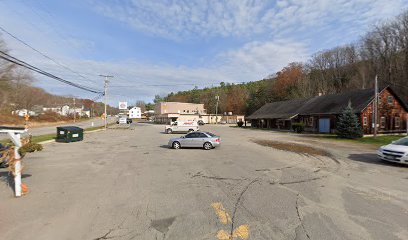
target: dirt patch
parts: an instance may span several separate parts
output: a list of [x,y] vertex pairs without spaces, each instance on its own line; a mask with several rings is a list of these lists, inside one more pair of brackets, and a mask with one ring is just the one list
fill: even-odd
[[252,142],[256,143],[262,146],[271,147],[280,150],[292,152],[296,153],[301,154],[316,156],[321,156],[332,157],[332,155],[328,152],[324,150],[305,145],[295,143],[287,142],[281,142],[269,140],[252,140]]

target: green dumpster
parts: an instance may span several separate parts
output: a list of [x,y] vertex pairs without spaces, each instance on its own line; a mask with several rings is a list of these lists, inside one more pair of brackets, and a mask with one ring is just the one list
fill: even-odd
[[66,126],[62,127],[57,127],[57,134],[56,141],[59,142],[67,142],[65,143],[81,141],[83,140],[83,129],[75,126]]

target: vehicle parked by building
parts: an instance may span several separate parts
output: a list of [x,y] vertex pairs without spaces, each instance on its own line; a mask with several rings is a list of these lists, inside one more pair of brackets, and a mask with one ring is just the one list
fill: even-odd
[[123,115],[120,115],[117,120],[116,123],[119,124],[130,124],[134,121],[132,119],[127,117]]
[[184,122],[176,121],[177,122],[173,122],[169,125],[166,125],[165,128],[165,133],[169,134],[178,132],[176,133],[190,132],[199,131],[199,127],[197,122],[193,121],[188,121]]
[[209,150],[214,148],[220,146],[220,137],[212,133],[208,132],[193,132],[178,138],[173,138],[169,140],[168,145],[169,147],[174,149],[187,148],[202,148],[206,150]]
[[399,163],[406,164],[408,164],[408,137],[405,137],[391,143],[391,144],[380,147],[380,148],[377,153],[378,157],[382,160]]
[[203,120],[199,120],[197,121],[198,125],[205,125],[204,121]]

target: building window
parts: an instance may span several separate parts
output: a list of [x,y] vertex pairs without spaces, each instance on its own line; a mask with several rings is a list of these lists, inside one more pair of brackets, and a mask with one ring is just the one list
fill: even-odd
[[401,120],[400,117],[395,117],[395,128],[400,128],[401,124]]
[[393,104],[394,100],[393,96],[388,96],[387,99],[388,104],[391,105]]
[[381,128],[385,128],[386,122],[386,118],[385,117],[381,117],[380,124]]
[[364,117],[363,120],[363,125],[366,126],[368,125],[368,122],[367,117]]
[[314,118],[313,117],[309,117],[309,126],[312,127],[314,126]]

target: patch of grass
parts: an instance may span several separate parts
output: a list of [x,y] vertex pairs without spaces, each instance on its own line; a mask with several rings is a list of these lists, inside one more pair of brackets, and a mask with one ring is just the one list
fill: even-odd
[[37,143],[50,140],[56,139],[56,135],[55,133],[53,134],[48,134],[42,135],[34,136],[33,135],[31,139],[32,143]]
[[378,147],[389,144],[393,141],[395,141],[406,136],[407,135],[384,135],[375,137],[371,136],[361,138],[357,139],[349,139],[339,138],[338,136],[334,135],[316,135],[318,136],[309,135],[309,136],[322,139],[326,139],[354,143],[368,144],[371,145]]
[[262,146],[271,147],[280,150],[292,152],[300,154],[305,154],[315,156],[322,156],[331,157],[330,153],[324,150],[304,145],[295,143],[285,142],[281,142],[269,140],[253,140],[253,142],[258,144]]

